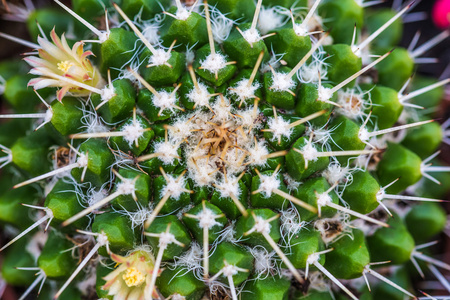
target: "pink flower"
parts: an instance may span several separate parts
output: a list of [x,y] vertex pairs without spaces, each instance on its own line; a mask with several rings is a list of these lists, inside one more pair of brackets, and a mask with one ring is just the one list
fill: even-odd
[[450,0],[437,0],[435,4],[432,11],[432,16],[433,20],[437,27],[444,29],[449,27],[450,25]]
[[70,48],[63,33],[59,39],[53,28],[51,35],[53,43],[43,38],[39,37],[38,42],[41,47],[39,50],[39,57],[29,56],[24,59],[32,68],[30,73],[39,77],[29,81],[28,86],[33,86],[36,90],[48,87],[61,87],[57,93],[57,97],[60,102],[68,92],[74,96],[86,96],[93,92],[98,93],[105,84],[97,68],[93,66],[91,62],[87,57],[94,54],[90,51],[83,51],[83,42],[77,42]]
[[141,300],[150,299],[150,293],[152,293],[153,300],[154,299],[159,297],[155,289],[150,292],[150,287],[155,260],[153,255],[148,251],[144,249],[139,249],[124,257],[111,253],[111,259],[118,263],[118,267],[104,278],[107,282],[101,289],[108,291],[108,295],[113,296],[113,299]]

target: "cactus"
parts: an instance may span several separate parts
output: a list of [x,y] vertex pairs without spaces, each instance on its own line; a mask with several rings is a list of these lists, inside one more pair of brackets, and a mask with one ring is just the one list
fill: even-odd
[[[448,287],[439,269],[450,270],[450,266],[427,252],[433,238],[445,229],[447,218],[439,203],[449,189],[448,167],[439,162],[437,149],[442,142],[449,143],[448,121],[440,125],[427,108],[438,105],[448,78],[440,81],[411,76],[416,63],[427,62],[420,56],[449,36],[449,30],[417,47],[392,49],[402,37],[403,17],[412,10],[413,2],[395,10],[372,7],[379,1],[346,0],[284,1],[221,0],[189,1],[123,0],[113,4],[103,0],[72,0],[71,8],[56,0],[59,7],[44,9],[7,4],[8,18],[26,22],[33,41],[25,41],[6,34],[0,35],[34,49],[24,55],[28,67],[18,61],[0,63],[0,90],[13,113],[0,116],[10,120],[0,125],[1,168],[0,215],[3,231],[10,239],[1,249],[4,253],[1,277],[11,285],[26,288],[21,299],[37,292],[45,299],[233,299],[399,299],[421,295],[410,283],[420,275],[434,276]],[[410,261],[417,271],[408,271]]]

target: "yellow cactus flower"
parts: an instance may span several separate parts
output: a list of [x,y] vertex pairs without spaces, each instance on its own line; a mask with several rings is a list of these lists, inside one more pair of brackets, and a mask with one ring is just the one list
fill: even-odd
[[76,42],[71,49],[63,33],[60,39],[53,28],[51,35],[51,39],[53,43],[43,38],[39,37],[38,42],[41,48],[38,49],[39,57],[33,56],[29,56],[24,59],[32,68],[31,74],[40,76],[29,81],[28,86],[33,86],[36,90],[48,87],[60,87],[57,93],[57,97],[59,101],[68,93],[74,96],[87,96],[92,92],[97,93],[101,93],[101,89],[105,86],[105,82],[101,76],[98,70],[87,57],[94,54],[90,51],[84,51],[82,42]]
[[154,256],[148,251],[144,249],[139,249],[124,257],[111,253],[111,259],[115,261],[118,265],[116,269],[103,278],[106,282],[102,289],[108,291],[108,295],[113,296],[113,299],[130,299],[139,300],[150,299],[150,295],[152,292],[152,298],[154,299],[159,297],[155,289],[151,290],[152,275],[155,261]]

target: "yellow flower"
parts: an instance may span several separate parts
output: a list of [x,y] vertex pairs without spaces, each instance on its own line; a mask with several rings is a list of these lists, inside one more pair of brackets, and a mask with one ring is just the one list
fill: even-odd
[[57,94],[59,102],[68,92],[74,96],[87,96],[92,92],[99,93],[100,89],[104,87],[105,83],[97,68],[95,68],[87,57],[94,54],[90,51],[84,51],[82,42],[77,42],[70,48],[64,35],[59,38],[53,29],[51,33],[51,39],[53,43],[43,38],[39,37],[38,42],[41,47],[38,51],[39,57],[33,56],[29,56],[24,59],[32,68],[30,73],[41,77],[30,80],[27,86],[33,86],[36,90],[48,87],[61,87]]
[[150,292],[150,287],[155,260],[153,255],[148,250],[139,249],[124,257],[112,253],[110,258],[118,264],[116,269],[103,278],[106,282],[102,289],[108,291],[108,295],[113,296],[113,299],[118,299],[141,300],[150,299],[150,293],[152,293],[153,300],[154,299],[159,297],[155,289]]

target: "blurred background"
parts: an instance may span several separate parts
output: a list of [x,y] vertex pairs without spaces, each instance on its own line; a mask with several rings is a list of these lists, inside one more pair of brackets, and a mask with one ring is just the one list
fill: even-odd
[[[401,46],[407,48],[417,32],[421,32],[418,44],[419,45],[429,40],[437,35],[445,29],[446,24],[450,23],[450,0],[424,0],[420,1],[416,1],[415,6],[405,19],[404,34],[401,42]],[[418,65],[416,72],[423,75],[441,79],[450,77],[450,40],[449,38],[426,53],[426,57],[437,58],[438,63],[422,64]],[[0,31],[27,40],[31,40],[27,32],[26,25],[22,22],[6,20],[3,18],[6,11],[5,6],[6,2],[9,3],[23,5],[24,0],[0,0]],[[0,60],[7,60],[13,57],[21,57],[21,53],[27,51],[28,49],[16,43],[0,38]],[[437,113],[438,122],[442,123],[450,117],[450,89],[448,86],[445,99],[442,103]],[[443,233],[441,237],[441,243],[435,248],[436,253],[445,253],[445,257],[441,257],[445,262],[450,263],[450,238]],[[7,300],[15,300],[20,293],[13,290],[2,285],[0,280],[0,298]],[[403,6],[408,1],[396,0],[389,0],[377,6],[398,8]],[[47,0],[28,0],[34,7],[57,6],[53,1]],[[450,165],[450,146],[443,144],[441,147],[441,159]],[[448,214],[450,212],[450,203],[444,203]],[[61,14],[66,17],[70,17],[67,13],[61,10]],[[418,285],[417,288],[427,289],[427,286]],[[433,11],[434,5],[440,5],[440,7]],[[0,99],[0,113],[3,106]],[[443,182],[442,184],[450,185],[450,182]],[[70,1],[63,1],[70,6]],[[447,278],[450,278],[450,274],[446,273]],[[450,201],[450,194],[446,197]],[[450,30],[448,25],[446,30]],[[435,294],[440,294],[437,290]],[[446,290],[441,290],[444,294]],[[448,231],[450,235],[450,227]],[[439,286],[434,287],[439,289]]]

